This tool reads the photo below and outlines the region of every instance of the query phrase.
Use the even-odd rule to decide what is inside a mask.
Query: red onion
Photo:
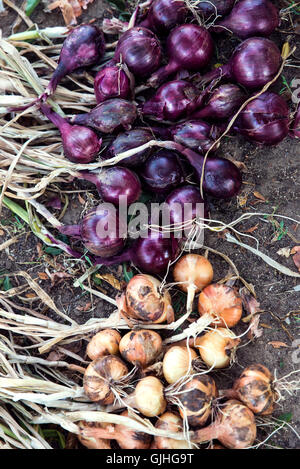
[[[130,71],[137,77],[147,77],[159,67],[161,60],[161,50],[159,41],[153,32],[148,29],[140,27],[135,27],[126,31],[121,37],[118,42],[113,60],[116,64],[121,61],[125,63]]]
[[[129,77],[129,71],[126,72],[122,66],[107,66],[98,72],[95,78],[94,83],[94,87],[96,99],[98,104],[108,99],[115,98],[130,99],[132,96],[132,89],[134,86],[134,79],[131,73]]]
[[[147,237],[141,237],[136,239],[131,246],[127,248],[120,254],[107,259],[98,256],[94,261],[98,264],[110,265],[119,264],[123,262],[131,261],[133,264],[144,272],[158,275],[165,273],[168,267],[169,263],[175,260],[179,252],[179,242],[172,234],[165,238],[162,233],[158,231],[150,231]]]
[[[148,189],[153,192],[161,194],[168,192],[183,182],[184,178],[183,168],[177,153],[169,150],[161,149],[149,157],[140,170],[140,175],[147,188]]]
[[[213,19],[216,15],[223,16],[229,12],[232,8],[235,2],[235,0],[212,0],[208,1],[201,1],[195,5],[195,8],[197,12],[198,12],[204,16],[204,18],[209,18]]]
[[[195,150],[200,153],[205,153],[213,144],[218,133],[218,129],[201,120],[190,120],[177,125],[171,128],[171,134],[174,141]],[[218,145],[216,145],[211,151],[216,151]]]
[[[236,3],[229,15],[212,27],[212,32],[223,32],[228,30],[240,38],[244,39],[255,36],[270,36],[274,30],[279,26],[279,12],[270,0],[241,0]]]
[[[197,108],[199,92],[195,86],[183,80],[175,80],[162,85],[157,91],[154,96],[147,101],[142,107],[142,115],[154,117],[158,120],[167,120],[174,121],[189,114]]]
[[[282,97],[275,93],[267,91],[250,102],[239,115],[236,121],[234,129],[251,141],[259,144],[270,145],[275,145],[284,139],[289,134],[289,109],[287,104]]]
[[[116,130],[121,129],[129,130],[137,115],[136,107],[133,103],[123,99],[115,98],[102,102],[88,113],[75,115],[71,120],[72,123],[82,125],[86,125],[106,134],[110,134]]]
[[[139,146],[140,146],[153,139],[153,135],[151,130],[144,129],[140,129],[136,128],[125,132],[118,135],[110,145],[105,153],[101,156],[106,159],[114,157],[118,154]],[[122,164],[126,166],[134,166],[139,165],[145,162],[151,152],[151,149],[147,149],[132,156],[122,160]]]
[[[98,63],[104,54],[105,44],[103,33],[97,26],[90,24],[81,25],[72,30],[64,41],[60,54],[58,65],[46,89],[45,95],[51,95],[55,90],[60,80],[66,75],[79,68],[89,66]]]
[[[266,38],[252,37],[244,41],[237,47],[228,63],[204,75],[201,81],[202,85],[215,79],[224,77],[235,81],[239,84],[247,88],[252,89],[260,88],[272,80],[278,71],[281,63],[281,55],[279,50],[274,42]]]
[[[236,85],[232,84],[224,84],[214,90],[211,94],[206,104],[203,108],[198,110],[193,113],[191,117],[193,118],[217,120],[221,120],[230,118],[239,108],[246,99],[245,93]]]
[[[132,171],[130,169],[119,166],[114,166],[112,167],[106,168],[100,171],[91,172],[85,171],[81,171],[78,173],[78,177],[89,181],[95,184],[100,195],[105,202],[109,202],[113,204],[118,205],[121,201],[125,202],[129,205],[137,201],[141,193],[141,185],[138,176]]]
[[[115,255],[124,247],[126,229],[119,217],[118,211],[112,204],[100,204],[100,205],[89,212],[78,225],[66,225],[60,228],[60,231],[64,234],[80,238],[87,250],[97,256],[102,256],[105,258]]]
[[[156,34],[163,35],[167,34],[172,29],[176,26],[184,23],[188,14],[188,10],[186,6],[184,1],[178,0],[154,0],[151,4],[146,17],[139,25],[148,28],[156,33]]]
[[[170,74],[173,74],[183,69],[190,71],[198,71],[205,67],[211,59],[213,52],[213,42],[209,32],[203,27],[193,24],[187,24],[185,25],[181,25],[172,30],[168,37],[166,46],[169,59],[169,63],[165,66],[161,67],[158,71],[154,73],[148,81],[150,85],[155,87],[167,79]]]
[[[43,113],[53,124],[57,126],[60,132],[65,156],[71,161],[77,163],[86,164],[92,162],[96,157],[100,150],[102,139],[99,139],[95,132],[86,127],[78,125],[70,125],[65,119],[55,112],[46,104],[41,104],[40,108]]]

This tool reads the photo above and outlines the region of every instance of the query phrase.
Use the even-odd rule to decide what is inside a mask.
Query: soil
[[[298,332],[300,319],[299,292],[294,289],[300,280],[282,274],[245,249],[227,242],[224,236],[209,232],[205,237],[205,245],[222,252],[232,260],[243,278],[254,286],[261,310],[260,325],[263,334],[237,350],[236,361],[229,370],[212,373],[220,387],[230,386],[245,366],[258,362],[264,364],[280,378],[299,368],[300,357]],[[288,137],[275,147],[259,147],[247,142],[242,137],[226,138],[220,148],[219,155],[244,163],[242,196],[226,201],[209,200],[211,218],[229,222],[246,213],[280,214],[293,219],[299,219],[299,159],[300,155],[299,142]],[[15,244],[0,253],[0,270],[8,274],[12,285],[16,285],[22,281],[12,273],[24,270],[35,278],[46,269],[51,273],[65,269],[72,277],[60,279],[52,286],[49,280],[39,279],[41,286],[50,294],[59,308],[79,323],[83,323],[91,317],[107,317],[115,307],[95,296],[91,299],[90,295],[79,288],[73,288],[73,280],[84,271],[84,267],[68,260],[65,256],[46,253],[40,241],[7,210],[3,210],[1,217],[1,243],[14,234],[23,233]],[[257,215],[239,225],[239,230],[255,237],[259,242],[259,249],[275,260],[296,271],[292,256],[283,257],[277,252],[282,248],[292,248],[300,243],[300,231],[293,220],[277,218],[266,219],[263,215]],[[285,393],[285,397],[277,406],[274,416],[288,421],[289,425],[272,437],[262,448],[299,448],[299,439],[296,433],[299,421],[300,412],[296,397]],[[76,188],[83,191],[71,194],[69,207],[63,220],[67,223],[74,223],[81,217],[84,207],[83,202],[94,200],[97,196],[92,186],[80,182],[63,186],[66,191]],[[104,15],[111,16],[113,9],[111,5],[101,0],[93,0],[80,19],[80,23],[94,18],[99,25]],[[61,13],[55,9],[51,14],[43,12],[42,2],[30,18],[40,27],[64,25]],[[226,276],[229,267],[226,261],[216,254],[208,254],[214,268],[216,281]],[[227,37],[219,42],[217,62],[225,63],[237,41]],[[10,34],[12,25],[17,15],[9,8],[8,14],[0,20],[4,37]],[[272,37],[280,46],[288,37],[294,45],[298,39],[296,57],[299,62],[299,36],[277,33]],[[286,67],[283,74],[288,84],[299,74],[298,68]],[[124,281],[122,268],[101,268],[101,273],[113,273],[119,280]],[[280,91],[289,99],[289,91],[280,78],[272,89]],[[276,429],[274,421],[272,426],[260,429],[259,440],[263,441],[267,435]],[[105,281],[100,286],[109,296],[115,297],[118,292]],[[27,299],[36,310],[44,308],[37,300]],[[248,324],[243,324],[236,329],[240,334],[246,330]],[[243,238],[250,246],[255,246],[254,240]],[[48,310],[47,315],[61,321],[52,312]],[[277,7],[286,7],[285,3],[276,1]],[[274,225],[274,219],[281,223],[279,227]],[[16,0],[15,4],[21,7],[22,1]],[[244,335],[243,346],[248,341]],[[282,343],[278,349],[275,343]]]

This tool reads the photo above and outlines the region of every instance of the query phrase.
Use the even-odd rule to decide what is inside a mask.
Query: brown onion
[[[231,328],[237,324],[241,318],[242,314],[242,299],[237,293],[235,289],[225,285],[215,283],[207,286],[203,290],[200,294],[198,300],[198,311],[201,316],[207,313],[215,318],[212,324],[219,326]]]
[[[181,417],[177,414],[173,412],[166,412],[159,417],[155,425],[155,428],[168,431],[170,433],[177,433],[182,432],[183,423]],[[172,450],[177,449],[190,449],[190,443],[186,440],[176,440],[176,439],[159,436],[155,436],[154,441],[155,449],[168,449]]]
[[[88,422],[82,421],[78,424],[80,431],[81,432],[77,435],[79,440],[82,445],[89,449],[111,449],[111,447],[110,442],[104,439],[98,438],[94,436],[84,436],[84,433],[87,428],[99,428],[99,426],[102,430],[105,426],[105,424],[96,422]]]
[[[107,355],[117,355],[119,352],[119,343],[121,339],[119,332],[113,329],[104,329],[94,335],[88,344],[86,352],[88,356],[92,361],[100,357]]]
[[[177,282],[180,289],[187,293],[187,312],[192,311],[192,305],[195,293],[201,291],[206,285],[210,284],[213,278],[213,268],[210,262],[203,256],[196,254],[186,254],[179,259],[176,263],[173,272],[174,281]]]
[[[84,373],[83,385],[85,393],[91,401],[96,401],[103,405],[108,405],[113,404],[115,397],[112,389],[115,383],[128,374],[128,369],[124,362],[120,358],[113,355],[110,355],[98,358],[89,364]]]
[[[147,376],[139,381],[136,387],[134,394],[135,407],[144,415],[148,417],[154,417],[160,415],[165,411],[166,407],[166,401],[164,395],[164,388],[162,382],[157,378],[153,376]]]
[[[154,331],[150,330],[138,330],[129,332],[124,336],[122,338],[120,342],[120,352],[123,358],[134,365],[138,366],[143,368],[153,363],[158,356],[162,350],[162,340],[159,334]]]
[[[198,355],[194,349],[182,346],[174,345],[168,349],[164,356],[163,361],[163,371],[164,377],[169,384],[173,384],[175,383],[189,372],[189,370],[192,371],[192,360],[196,359]]]
[[[214,368],[223,368],[229,366],[233,358],[237,346],[240,341],[231,330],[224,328],[218,328],[204,334],[203,336],[197,338],[196,344],[196,348],[198,348],[200,356],[207,366]]]

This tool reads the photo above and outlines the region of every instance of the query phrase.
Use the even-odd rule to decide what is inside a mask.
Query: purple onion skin
[[[202,1],[198,3],[195,7],[196,11],[204,16],[204,18],[209,18],[210,16],[212,20],[217,15],[223,16],[226,14],[230,12],[234,5],[235,1],[236,0],[211,0],[208,2]]]
[[[149,141],[154,139],[153,135],[151,131],[146,129],[140,129],[136,128],[122,133],[118,135],[115,139],[110,145],[105,153],[101,156],[106,159],[114,157],[118,154],[137,147],[143,145]],[[149,148],[134,155],[129,157],[122,160],[122,164],[129,167],[141,165],[146,161],[152,150]]]
[[[165,194],[182,183],[184,180],[184,173],[182,165],[176,152],[169,150],[162,149],[150,156],[141,168],[139,173],[148,190],[160,194]]]
[[[151,116],[158,120],[175,121],[192,113],[197,107],[197,99],[199,95],[197,88],[193,85],[183,80],[175,80],[162,85],[157,91],[154,96],[145,103],[142,108],[142,113],[146,116]]]
[[[70,122],[81,125],[86,125],[95,129],[96,130],[105,134],[109,134],[122,129],[129,130],[137,115],[136,107],[132,102],[117,98],[113,98],[102,102],[88,113],[84,114],[79,114],[72,118]]]
[[[140,26],[145,27],[151,30],[160,36],[163,36],[167,34],[176,26],[184,23],[188,15],[188,10],[184,2],[180,0],[154,0],[151,4],[146,17],[139,25]]]
[[[191,208],[187,217],[191,220],[199,216],[199,210],[197,213],[197,204],[204,204],[204,208],[203,212],[204,218],[208,218],[208,209],[206,201],[202,198],[200,192],[199,188],[191,185],[184,185],[172,191],[166,198],[165,202],[169,207],[170,221],[170,225],[175,224],[179,227],[182,222],[183,214],[178,209],[178,205],[181,205],[183,211],[184,207],[184,204],[190,204]]]
[[[219,22],[214,25],[211,29],[214,32],[219,32],[221,33],[228,30],[238,37],[244,39],[255,36],[263,36],[267,37],[271,35],[279,25],[279,12],[270,0],[240,0],[233,8],[229,15]]]
[[[87,250],[96,256],[100,256],[106,258],[113,256],[120,252],[124,246],[125,240],[125,227],[122,226],[117,209],[110,204],[101,204],[89,212],[81,221],[78,225],[65,226],[59,230],[63,233],[78,238],[80,235],[80,238]]]
[[[108,99],[114,98],[129,99],[132,97],[131,81],[129,77],[126,73],[121,67],[117,66],[108,66],[99,71],[96,76],[94,82],[94,89],[97,103],[99,104]]]
[[[207,152],[214,142],[217,135],[217,131],[209,124],[203,121],[199,120],[190,120],[177,125],[171,128],[172,139],[176,142],[188,147],[202,154]],[[216,145],[211,151],[216,151],[218,145]]]
[[[121,37],[118,42],[113,61],[118,64],[121,61],[126,64],[129,70],[133,73],[135,77],[139,77],[144,78],[150,76],[159,66],[161,62],[161,49],[159,41],[153,32],[146,28],[139,27],[135,27],[126,31]]]
[[[60,132],[65,156],[72,162],[82,164],[87,164],[94,161],[101,148],[102,138],[99,139],[95,132],[87,127],[76,125],[71,125],[62,117],[55,112],[46,104],[40,104],[40,109],[53,124],[57,126]]]
[[[66,75],[78,68],[91,66],[98,63],[104,54],[105,48],[105,41],[102,31],[97,26],[87,24],[85,25],[81,25],[72,30],[64,41],[60,54],[58,65],[47,87],[46,92],[47,95],[52,94],[55,90],[60,80]]]
[[[169,63],[165,66],[161,67],[158,71],[154,73],[148,81],[151,86],[156,87],[167,79],[171,75],[183,69],[189,71],[198,71],[204,68],[209,62],[212,56],[214,48],[212,39],[210,33],[203,27],[193,24],[184,24],[176,27],[168,36],[166,48],[169,59]]]
[[[179,252],[179,242],[171,233],[170,237],[163,237],[162,232],[150,231],[147,237],[143,238],[141,237],[135,240],[132,245],[128,247],[120,254],[109,258],[97,257],[95,259],[95,264],[112,265],[119,264],[122,262],[130,261],[143,272],[150,273],[154,275],[164,274],[167,270],[169,263],[176,259]]]
[[[236,130],[252,142],[268,146],[277,144],[283,140],[289,133],[289,109],[287,104],[282,97],[275,93],[267,91],[249,103],[239,115],[234,128]]]
[[[206,119],[216,121],[227,119],[231,117],[239,108],[243,103],[246,99],[246,95],[237,85],[231,84],[224,84],[214,90],[211,94],[205,106],[201,109],[197,110],[192,114],[191,118],[202,119]]]
[[[215,79],[223,77],[232,80],[248,89],[257,89],[262,87],[274,78],[279,69],[281,62],[281,54],[276,44],[272,41],[266,38],[256,37],[252,37],[242,42],[235,50],[231,58],[227,64],[208,73],[202,78],[202,84],[210,82]]]
[[[135,202],[139,199],[141,192],[141,184],[137,175],[128,168],[126,168],[119,166],[114,166],[97,172],[80,171],[78,175],[81,178],[89,181],[95,184],[100,195],[104,201],[112,204],[117,205],[122,201],[128,205],[129,205]]]

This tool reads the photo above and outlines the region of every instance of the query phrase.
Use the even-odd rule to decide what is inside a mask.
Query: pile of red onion
[[[61,132],[63,156],[80,165],[101,161],[110,166],[96,170],[80,169],[75,173],[78,178],[93,183],[103,201],[116,209],[102,208],[94,209],[73,227],[65,227],[60,230],[81,240],[95,262],[109,265],[131,260],[137,267],[149,273],[164,274],[180,248],[181,240],[164,236],[164,228],[159,221],[155,231],[150,229],[150,219],[145,225],[146,235],[132,240],[130,232],[124,232],[124,219],[119,219],[119,203],[124,201],[127,206],[139,202],[142,191],[148,193],[150,202],[165,202],[169,208],[172,223],[177,223],[178,215],[174,209],[174,199],[179,205],[190,204],[195,217],[195,204],[202,202],[205,207],[205,217],[209,217],[209,200],[222,199],[228,201],[239,193],[242,183],[242,176],[239,168],[222,153],[222,135],[232,118],[229,132],[233,138],[244,138],[256,145],[276,145],[289,135],[299,138],[299,111],[291,114],[285,99],[271,89],[262,93],[262,88],[277,77],[282,61],[280,50],[270,36],[279,25],[279,12],[270,0],[216,0],[198,3],[194,8],[197,16],[180,0],[152,0],[137,9],[128,24],[118,21],[120,33],[111,59],[99,68],[100,62],[105,52],[107,38],[98,26],[81,25],[70,32],[62,47],[58,66],[44,94],[39,98],[40,110]],[[58,82],[75,69],[94,65],[98,68],[94,73],[94,86],[96,106],[87,113],[68,116],[57,115],[45,101],[48,94],[54,93]],[[216,58],[214,52],[220,36],[232,35],[240,39],[239,45],[233,49],[229,60],[223,65],[215,67]],[[122,230],[113,236],[98,233],[99,220],[109,227],[111,219],[115,219]],[[198,22],[200,16],[204,20],[201,27]]]

